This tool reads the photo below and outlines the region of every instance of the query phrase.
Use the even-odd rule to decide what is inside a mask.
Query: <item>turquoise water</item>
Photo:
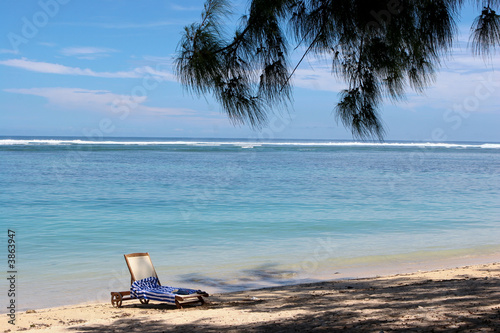
[[[0,244],[6,244],[8,228],[16,231],[18,309],[45,307],[108,299],[109,292],[128,289],[130,278],[123,257],[124,253],[149,252],[163,284],[204,289],[210,292],[237,290],[273,285],[358,276],[363,269],[391,268],[401,270],[417,262],[454,257],[500,254],[500,143],[364,143],[290,140],[267,142],[240,140],[163,139],[111,138],[93,142],[78,138],[5,138],[0,138],[0,218],[4,234]]]

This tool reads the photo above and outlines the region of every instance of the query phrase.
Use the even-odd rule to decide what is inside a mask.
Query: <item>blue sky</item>
[[[0,7],[0,135],[113,137],[122,136],[151,137],[264,138],[331,139],[352,139],[351,133],[338,124],[332,111],[345,84],[331,75],[327,61],[312,58],[303,63],[294,77],[294,97],[291,111],[271,115],[269,125],[261,131],[255,131],[246,126],[232,126],[211,97],[197,98],[185,92],[173,74],[172,61],[184,26],[199,20],[204,2],[191,0],[176,1],[50,0],[30,1],[2,0]],[[469,28],[476,8],[467,8],[459,24],[459,34],[453,56],[445,61],[434,83],[421,94],[409,92],[405,101],[384,103],[381,112],[389,140],[434,141],[469,141],[500,142],[500,52],[493,55],[487,62],[473,56],[467,46]],[[238,2],[242,7],[247,2]]]

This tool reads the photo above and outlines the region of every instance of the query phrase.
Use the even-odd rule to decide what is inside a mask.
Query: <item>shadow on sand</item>
[[[241,315],[278,313],[291,310],[298,314],[276,319],[248,324],[215,324],[202,320],[182,325],[171,325],[166,321],[142,319],[138,321],[132,318],[118,319],[111,325],[79,326],[70,329],[76,332],[342,332],[500,332],[500,270],[493,272],[495,278],[471,278],[463,277],[458,279],[417,281],[403,277],[399,278],[370,280],[350,280],[305,284],[224,294],[213,297],[210,303],[202,307],[194,308],[187,311],[206,311],[208,317],[211,309],[241,310],[246,313]],[[157,304],[151,304],[147,306],[135,306],[140,310],[146,308],[161,311],[180,311]]]
[[[297,272],[290,270],[285,270],[279,269],[277,264],[271,263],[258,266],[252,269],[243,270],[235,277],[228,279],[212,278],[198,273],[186,274],[179,277],[186,285],[193,284],[200,284],[216,288],[221,291],[226,292],[245,290],[260,288],[271,286],[279,286],[303,283],[315,282],[316,281],[311,279],[305,280],[300,280],[296,278]]]

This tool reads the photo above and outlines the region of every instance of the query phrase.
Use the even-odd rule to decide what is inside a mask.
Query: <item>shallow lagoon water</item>
[[[81,138],[18,138],[0,138],[0,207],[3,230],[16,230],[19,309],[53,306],[108,299],[109,292],[128,289],[129,276],[122,254],[136,252],[149,252],[163,284],[192,287],[212,292],[237,290],[323,279],[354,277],[379,270],[402,271],[419,263],[449,258],[470,258],[500,253],[500,143],[367,143],[289,140],[281,141],[111,138],[92,142]],[[43,286],[34,294],[32,286]]]

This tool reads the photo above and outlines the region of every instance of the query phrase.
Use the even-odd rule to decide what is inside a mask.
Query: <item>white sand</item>
[[[122,308],[113,308],[110,303],[72,306],[39,310],[29,313],[17,313],[15,326],[8,324],[4,314],[1,332],[25,331],[40,332],[252,332],[331,332],[337,330],[356,332],[434,331],[485,332],[500,332],[500,262],[458,268],[363,279],[325,282],[213,295],[205,306],[195,306],[180,310],[158,302],[142,305],[137,300],[124,302]]]

